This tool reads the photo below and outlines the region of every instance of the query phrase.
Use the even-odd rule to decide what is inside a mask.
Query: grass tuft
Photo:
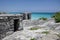
[[[30,40],[35,40],[35,38],[31,38]]]
[[[40,28],[38,28],[30,28],[30,30],[36,30]]]
[[[46,34],[49,34],[49,31],[45,31],[41,33],[48,35]]]

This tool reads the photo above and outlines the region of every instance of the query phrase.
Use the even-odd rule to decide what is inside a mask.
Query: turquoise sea
[[[40,13],[41,12],[37,13],[32,13],[31,18],[33,20],[40,19],[38,18],[44,17],[49,19],[55,14],[53,13],[42,13],[44,12]]]
[[[48,18],[48,19],[52,17],[54,14],[53,12],[32,12],[31,15],[31,19],[34,20],[38,19],[42,17]],[[9,12],[15,14],[19,14],[21,12]]]

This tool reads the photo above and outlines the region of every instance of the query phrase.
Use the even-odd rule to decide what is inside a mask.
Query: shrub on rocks
[[[60,12],[57,12],[51,17],[54,18],[56,23],[60,22]]]
[[[47,20],[47,18],[43,17],[38,19],[42,20]]]

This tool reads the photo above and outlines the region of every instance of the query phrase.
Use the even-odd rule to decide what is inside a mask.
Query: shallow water
[[[35,12],[37,13],[32,13],[31,18],[33,20],[35,20],[41,18],[41,17],[50,18],[55,14],[53,13],[45,13],[41,12],[43,13],[39,12]]]

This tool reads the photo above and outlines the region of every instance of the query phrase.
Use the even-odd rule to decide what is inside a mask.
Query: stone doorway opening
[[[19,19],[14,19],[14,32],[18,30],[19,26]]]

